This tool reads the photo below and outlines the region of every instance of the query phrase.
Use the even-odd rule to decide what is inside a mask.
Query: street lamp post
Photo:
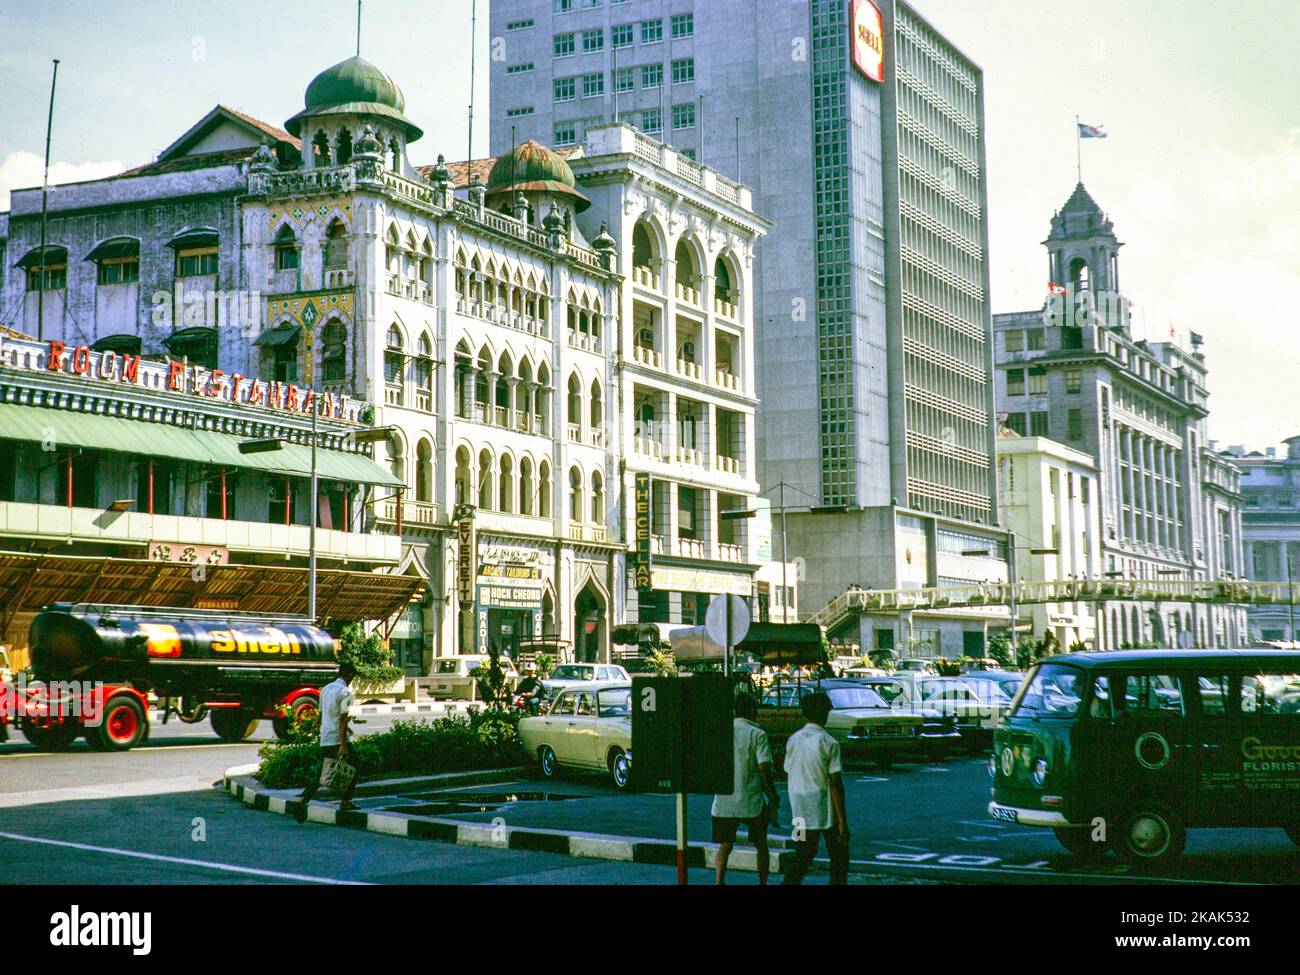
[[[1295,615],[1294,594],[1292,572],[1292,560],[1289,543],[1283,543],[1286,547],[1286,561],[1288,592],[1289,642],[1293,644],[1296,642],[1295,631]]]

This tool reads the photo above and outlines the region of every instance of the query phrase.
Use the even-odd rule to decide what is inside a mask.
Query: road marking
[[[12,808],[58,802],[119,799],[190,792],[207,791],[213,787],[208,775],[126,782],[0,794],[0,808]]]
[[[1044,875],[1063,878],[1118,879],[1130,882],[1138,881],[1196,885],[1252,886],[1259,885],[1251,882],[1158,877],[1143,874],[1123,873],[1097,873],[1056,870],[1038,866],[1047,862],[1042,860],[1032,865],[979,866],[938,863],[921,863],[874,859],[870,860],[850,860],[850,866],[875,867],[1010,874],[1029,876]],[[828,858],[820,858],[814,861],[819,865],[829,866]]]
[[[87,844],[0,832],[0,839],[54,846],[160,862],[164,862],[234,873],[264,877],[280,880],[290,880],[329,885],[369,885],[368,882],[310,876],[185,858],[98,846]]]
[[[208,750],[217,749],[244,748],[261,745],[275,739],[250,739],[239,743],[227,743],[215,742],[208,744],[180,745],[171,745],[159,743],[145,743],[134,751],[161,751],[168,752],[184,750],[204,749]],[[82,757],[99,754],[87,748],[54,753],[32,749],[20,751],[7,751],[0,748],[0,759],[15,758],[34,758],[63,756]]]

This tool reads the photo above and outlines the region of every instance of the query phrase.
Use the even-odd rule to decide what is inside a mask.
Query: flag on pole
[[[1094,126],[1079,122],[1078,124],[1078,134],[1079,138],[1106,138],[1107,135],[1100,126]]]
[[[1056,295],[1066,295],[1068,290],[1065,286],[1057,284],[1053,282],[1049,282],[1048,289],[1049,294]]]

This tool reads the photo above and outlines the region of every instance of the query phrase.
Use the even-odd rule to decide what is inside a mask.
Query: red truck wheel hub
[[[110,705],[110,711],[107,717],[108,734],[114,741],[127,741],[133,738],[139,729],[139,719],[134,709],[128,706],[116,706]]]

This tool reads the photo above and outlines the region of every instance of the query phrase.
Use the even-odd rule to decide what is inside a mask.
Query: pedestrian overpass
[[[1300,593],[1300,583],[1223,580],[1108,578],[1100,579],[1070,579],[1033,582],[1000,583],[980,582],[967,585],[884,590],[848,590],[806,619],[832,631],[855,615],[1070,602],[1174,602],[1231,605],[1294,605]]]

